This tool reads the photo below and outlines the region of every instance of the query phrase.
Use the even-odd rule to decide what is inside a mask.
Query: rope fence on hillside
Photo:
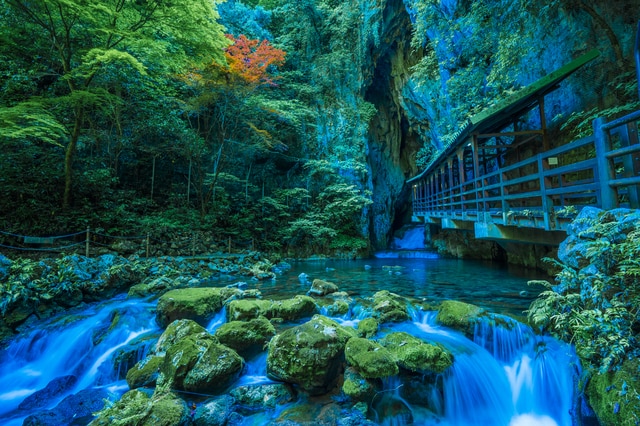
[[[92,247],[103,247],[117,252],[119,250],[113,246],[124,241],[139,242],[138,252],[144,251],[146,257],[150,257],[152,245],[157,244],[169,245],[173,251],[188,252],[192,255],[196,255],[196,248],[200,240],[195,232],[191,237],[183,240],[180,246],[176,240],[170,241],[152,237],[150,233],[135,236],[111,235],[87,228],[86,230],[62,235],[56,235],[43,237],[23,235],[1,230],[0,235],[7,238],[0,238],[0,249],[28,252],[53,252],[58,253],[83,247],[85,256],[89,257]],[[230,254],[237,250],[255,250],[255,243],[254,239],[242,241],[234,240],[230,236],[222,241],[217,241],[218,245],[224,244],[225,251]],[[14,239],[14,243],[5,243],[4,239]]]

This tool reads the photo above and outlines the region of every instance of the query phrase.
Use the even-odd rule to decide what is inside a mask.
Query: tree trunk
[[[76,114],[73,131],[65,152],[65,161],[64,165],[65,179],[65,183],[63,199],[63,209],[65,210],[69,208],[71,201],[73,178],[73,161],[75,156],[75,152],[81,129],[83,122],[84,108],[79,106],[76,110]]]

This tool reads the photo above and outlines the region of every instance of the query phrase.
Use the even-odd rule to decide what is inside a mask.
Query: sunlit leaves
[[[237,38],[231,35],[226,36],[234,43],[226,49],[225,54],[231,72],[239,76],[249,83],[254,84],[264,83],[274,85],[274,80],[270,70],[282,65],[285,60],[285,52],[272,46],[267,40],[248,39],[245,35],[241,35]]]

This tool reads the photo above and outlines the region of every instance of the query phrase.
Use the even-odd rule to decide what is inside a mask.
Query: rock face
[[[304,324],[290,328],[275,336],[269,343],[267,361],[267,374],[271,378],[293,384],[312,395],[325,393],[329,389],[335,385],[342,370],[344,361],[344,349],[347,342],[350,338],[355,336],[355,331],[342,326],[326,317],[316,314],[311,320]]]
[[[396,332],[388,335],[379,343],[388,350],[395,358],[399,366],[406,370],[423,374],[432,373],[442,373],[453,364],[453,356],[449,351],[438,345],[427,343],[407,333],[401,332]]]
[[[179,319],[190,319],[202,325],[206,325],[213,315],[222,309],[225,302],[229,298],[240,295],[241,291],[233,288],[186,288],[172,290],[162,295],[158,301],[156,313],[156,321],[160,327],[165,328],[173,321]]]

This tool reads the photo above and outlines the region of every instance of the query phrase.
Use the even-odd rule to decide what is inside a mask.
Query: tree
[[[155,66],[177,69],[188,58],[222,61],[222,52],[227,43],[220,25],[215,22],[218,17],[215,7],[219,0],[193,0],[177,3],[154,0],[138,1],[134,0],[98,1],[87,2],[83,0],[7,0],[2,3],[3,12],[13,18],[11,25],[17,30],[8,33],[14,54],[41,58],[54,77],[43,90],[44,99],[28,99],[44,105],[57,105],[57,119],[66,129],[66,137],[58,142],[64,144],[65,153],[64,166],[65,181],[62,206],[68,207],[71,203],[74,158],[79,139],[86,129],[87,115],[118,94],[97,84],[99,75],[113,68],[144,75]]]
[[[273,85],[275,84],[269,70],[273,67],[279,67],[285,62],[285,52],[270,45],[267,40],[251,40],[242,34],[237,38],[231,35],[226,36],[233,42],[225,51],[225,55],[232,75],[236,75],[240,77],[250,84],[259,84],[261,83]]]

